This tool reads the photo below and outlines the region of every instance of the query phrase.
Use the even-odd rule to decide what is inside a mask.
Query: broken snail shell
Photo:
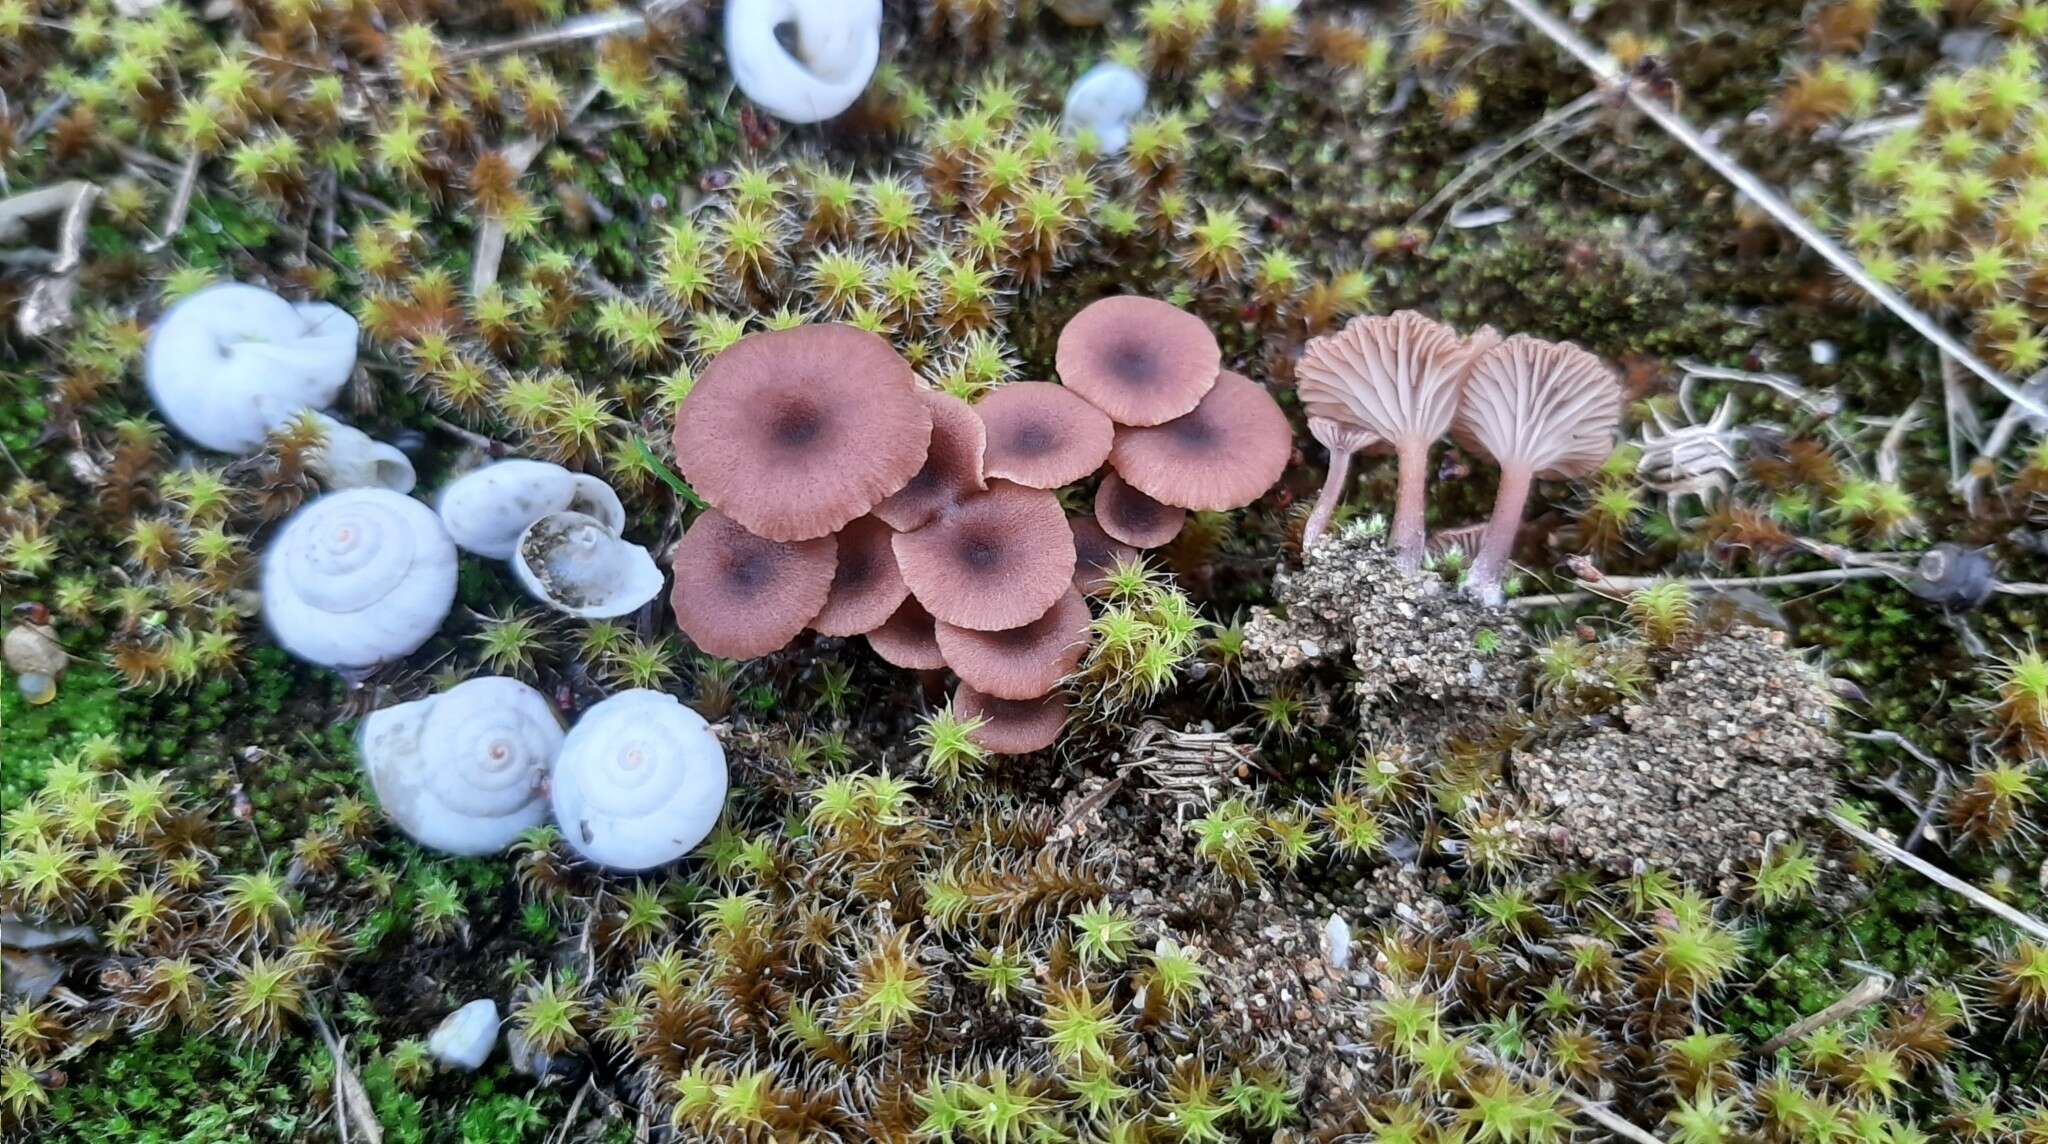
[[[531,595],[558,610],[581,618],[608,618],[630,613],[655,597],[663,587],[663,576],[648,550],[620,538],[600,520],[580,512],[566,511],[547,514],[530,524],[520,536],[511,560],[518,579]]]
[[[572,511],[596,518],[615,536],[623,531],[626,515],[617,494],[603,480],[546,462],[514,459],[495,462],[469,473],[446,487],[437,500],[437,510],[451,538],[464,549],[492,559],[511,559],[521,535],[533,522],[553,512]]]
[[[144,364],[144,383],[157,409],[180,433],[209,450],[246,454],[261,446],[266,435],[303,409],[330,406],[351,374],[357,354],[358,324],[346,311],[327,303],[293,303],[259,286],[224,282],[201,290],[178,302],[159,318],[149,338]]]

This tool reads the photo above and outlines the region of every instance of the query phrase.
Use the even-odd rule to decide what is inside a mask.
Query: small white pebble
[[[1340,972],[1347,970],[1351,964],[1352,936],[1350,927],[1341,915],[1331,914],[1325,925],[1323,935],[1323,952],[1326,960],[1332,968]]]
[[[1812,342],[1809,347],[1810,359],[1815,366],[1830,366],[1836,363],[1839,355],[1836,345],[1831,341],[1823,339]]]
[[[498,1037],[500,1019],[495,1001],[485,998],[469,1002],[446,1017],[428,1037],[428,1052],[435,1060],[447,1067],[470,1071],[480,1068],[490,1056]]]

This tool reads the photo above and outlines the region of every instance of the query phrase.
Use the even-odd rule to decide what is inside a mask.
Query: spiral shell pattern
[[[722,746],[701,717],[668,694],[634,689],[613,696],[586,711],[563,744],[551,785],[554,814],[565,838],[580,855],[600,865],[625,870],[647,869],[683,856],[709,833],[722,809],[727,788],[727,774]]]
[[[453,604],[457,552],[434,513],[418,501],[384,489],[353,489],[318,498],[291,517],[265,556],[262,581],[263,610],[276,641],[292,654],[318,664],[344,668],[363,668],[411,653],[433,635]]]
[[[385,811],[408,836],[426,846],[451,853],[473,855],[497,852],[547,817],[544,783],[565,738],[547,698],[527,684],[505,677],[477,677],[464,682],[442,694],[376,712],[363,722],[360,745],[363,763]]]

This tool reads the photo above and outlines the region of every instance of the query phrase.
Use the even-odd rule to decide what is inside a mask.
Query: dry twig
[[[1977,906],[2044,941],[2048,941],[2048,924],[2001,901],[1973,885],[1913,855],[1836,811],[1829,811],[1827,818],[1837,827],[1888,860],[1907,867],[1936,883],[1962,896]]]

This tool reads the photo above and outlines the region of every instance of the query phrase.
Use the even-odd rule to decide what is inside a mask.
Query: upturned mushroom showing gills
[[[356,360],[358,325],[350,314],[327,303],[294,303],[253,284],[225,283],[205,288],[181,300],[158,319],[149,339],[143,367],[144,383],[157,409],[175,429],[207,450],[244,454],[260,447],[266,435],[302,410],[330,406],[348,379]]]
[[[838,543],[832,535],[798,542],[777,542],[752,534],[721,513],[708,509],[694,521],[674,550],[671,604],[680,628],[702,650],[714,656],[745,659],[768,654],[788,644],[823,611],[834,583]]]
[[[909,365],[880,337],[848,326],[820,324],[749,335],[722,352],[709,364],[677,411],[674,444],[684,477],[705,501],[748,531],[772,541],[805,541],[829,535],[907,485],[925,464],[934,421]]]
[[[611,696],[585,711],[562,743],[550,784],[551,807],[564,839],[582,857],[601,866],[624,871],[644,870],[676,860],[697,845],[716,824],[726,797],[728,779],[723,748],[703,718],[669,694],[648,690],[627,690]]]
[[[777,117],[792,123],[812,123],[835,117],[851,106],[868,84],[878,64],[882,10],[881,0],[726,0],[724,43],[735,81],[745,95]]]
[[[1115,425],[1106,414],[1066,387],[1043,382],[1014,382],[995,389],[972,408],[986,428],[986,456],[983,469],[987,477],[1005,479],[1034,488],[1053,489],[1084,479],[1106,461],[1114,440]]]
[[[624,615],[638,609],[661,592],[663,576],[648,550],[618,537],[602,521],[582,513],[565,511],[548,514],[531,523],[518,540],[512,562],[517,578],[529,594],[561,612],[581,618],[603,618]]]
[[[1213,334],[1199,318],[1165,302],[1137,296],[1114,296],[1095,301],[1075,315],[1060,331],[1055,350],[1056,370],[1062,383],[1100,409],[1121,426],[1155,426],[1189,413],[1213,386],[1221,369],[1221,351]]]
[[[456,591],[457,554],[438,517],[420,501],[382,489],[358,489],[328,494],[311,502],[289,518],[266,552],[262,570],[261,596],[263,615],[277,643],[293,655],[314,663],[347,670],[362,670],[410,654],[433,636],[450,610]]]
[[[477,676],[439,694],[378,710],[363,718],[358,734],[359,756],[382,808],[405,834],[423,846],[453,854],[480,855],[498,852],[547,818],[548,805],[542,789],[565,735],[552,707],[541,693],[516,679]]]
[[[601,479],[547,462],[509,458],[475,469],[446,486],[439,495],[435,506],[451,538],[463,549],[492,559],[511,560],[522,532],[535,521],[551,513],[571,511],[597,519],[614,535],[622,533],[626,522],[624,509],[616,493]]]
[[[936,619],[961,627],[985,632],[1013,628],[1040,618],[1070,587],[1075,563],[1073,537],[1055,494],[998,480],[919,530],[898,534],[893,541],[899,569],[912,594]]]
[[[1465,386],[1453,430],[1462,443],[1493,458],[1502,470],[1495,504],[1467,578],[1467,590],[1492,604],[1501,601],[1501,586],[1533,479],[1573,478],[1591,473],[1612,453],[1623,393],[1616,375],[1595,356],[1569,343],[1555,343],[1515,334],[1480,356]]]
[[[1425,550],[1425,504],[1430,450],[1450,427],[1457,413],[1462,388],[1477,358],[1500,340],[1490,326],[1463,340],[1451,328],[1410,310],[1389,315],[1356,318],[1340,332],[1312,339],[1297,365],[1297,391],[1309,415],[1362,428],[1396,451],[1399,487],[1390,536],[1400,563],[1411,570],[1420,566]]]
[[[1293,451],[1293,434],[1284,414],[1263,387],[1235,373],[1224,370],[1192,411],[1165,423],[1148,427],[1119,426],[1110,459],[1111,466],[1130,485],[1161,503],[1199,511],[1222,511],[1247,506],[1278,482]]]

